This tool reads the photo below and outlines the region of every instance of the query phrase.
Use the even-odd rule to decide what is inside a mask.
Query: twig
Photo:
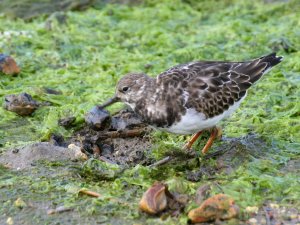
[[[101,156],[97,158],[99,158],[99,160],[112,164],[117,164],[117,163],[104,157],[105,156]]]
[[[224,191],[220,185],[219,186],[218,182],[213,182],[214,186],[215,184],[217,188],[223,193],[224,193]]]
[[[221,149],[222,150],[218,150],[218,151],[207,154],[202,158],[207,159],[213,158],[220,155],[224,154],[227,150]]]
[[[168,156],[164,158],[163,159],[156,162],[148,166],[151,168],[165,164],[173,159],[172,157]]]
[[[136,128],[138,129],[128,130],[118,131],[114,131],[102,132],[101,134],[97,135],[98,139],[113,138],[120,138],[135,137],[143,135],[146,131],[145,128]]]
[[[60,213],[73,210],[72,208],[67,208],[63,206],[60,206],[55,209],[51,209],[47,211],[47,214],[50,215],[58,213]]]
[[[83,189],[82,189],[78,192],[80,193],[88,195],[94,197],[100,197],[101,195],[100,194],[96,192]]]

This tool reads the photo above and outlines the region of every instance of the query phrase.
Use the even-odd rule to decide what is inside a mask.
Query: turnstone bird
[[[114,97],[102,105],[103,108],[117,101],[124,102],[132,108],[134,112],[140,116],[142,120],[157,129],[177,134],[194,134],[185,147],[189,149],[199,136],[203,130],[210,130],[211,134],[205,146],[201,151],[204,155],[212,144],[219,131],[216,125],[221,120],[230,116],[239,106],[246,96],[247,90],[267,72],[271,68],[281,62],[282,57],[276,56],[276,52],[253,60],[241,62],[213,61],[197,61],[175,66],[160,74],[155,78],[150,77],[143,73],[129,73],[119,80]]]

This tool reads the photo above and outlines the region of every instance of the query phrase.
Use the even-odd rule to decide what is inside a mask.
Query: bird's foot
[[[222,135],[221,129],[216,127],[214,127],[211,132],[210,136],[205,146],[203,147],[202,152],[205,155],[207,153],[209,149],[212,145],[214,140],[218,137]]]
[[[205,155],[208,151],[211,146],[212,146],[213,142],[216,138],[220,139],[222,136],[222,129],[219,127],[213,127],[211,131],[211,132],[210,136],[205,146],[203,147],[202,152]],[[193,144],[199,137],[202,133],[202,131],[200,131],[198,132],[192,136],[190,140],[184,145],[184,149],[186,150],[189,155],[193,155],[189,153],[192,152],[193,152],[194,155],[196,156],[196,155],[195,151],[191,149],[191,148]]]
[[[188,142],[184,145],[184,149],[188,150],[191,149],[191,148],[193,144],[199,137],[202,133],[202,131],[200,131],[198,132],[192,136]]]

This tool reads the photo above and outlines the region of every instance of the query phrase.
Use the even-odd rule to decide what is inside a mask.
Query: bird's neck
[[[150,77],[146,77],[144,81],[143,85],[141,85],[140,89],[135,93],[134,98],[132,98],[128,101],[125,103],[128,105],[135,111],[137,112],[138,111],[146,105],[146,100],[148,100],[155,95],[156,88],[155,83],[156,85],[155,79]]]

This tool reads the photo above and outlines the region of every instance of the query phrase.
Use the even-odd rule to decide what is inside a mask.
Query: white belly
[[[223,119],[229,117],[239,106],[242,101],[245,98],[246,94],[241,100],[237,102],[233,105],[229,107],[227,111],[225,111],[221,114],[216,116],[215,117],[206,119],[205,115],[202,113],[200,113],[193,109],[187,109],[186,114],[181,118],[180,122],[178,122],[167,128],[158,128],[161,130],[173,133],[180,134],[192,134],[197,132],[203,130],[213,127]]]

